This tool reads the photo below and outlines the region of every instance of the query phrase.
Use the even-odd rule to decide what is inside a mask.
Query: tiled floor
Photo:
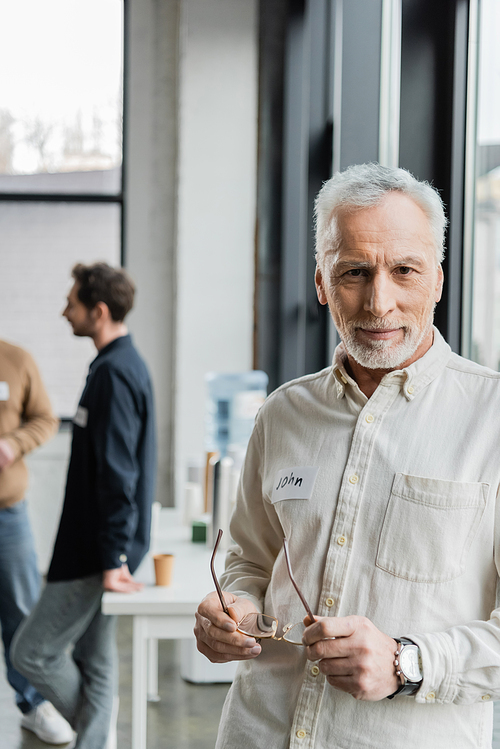
[[[159,641],[159,690],[161,701],[148,705],[148,749],[213,749],[222,705],[229,685],[194,685],[184,682],[179,675],[180,648],[175,641]],[[130,617],[119,617],[118,638],[120,661],[120,709],[118,723],[118,749],[131,749],[131,694],[132,630]],[[7,683],[2,669],[0,676],[0,749],[47,749],[47,745],[40,741],[32,734],[19,728],[19,714],[14,704],[12,691]]]

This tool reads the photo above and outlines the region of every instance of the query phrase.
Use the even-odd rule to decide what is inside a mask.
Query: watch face
[[[405,678],[412,682],[418,682],[422,680],[422,674],[419,665],[418,650],[417,646],[411,645],[404,647],[400,656],[400,666]]]

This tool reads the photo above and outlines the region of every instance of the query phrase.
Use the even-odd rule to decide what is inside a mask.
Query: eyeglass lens
[[[291,644],[302,645],[302,639],[305,629],[305,625],[301,622],[294,624],[289,624],[284,627],[282,631],[278,631],[278,621],[273,617],[264,614],[252,613],[244,617],[238,624],[238,631],[243,634],[260,639],[272,639],[270,638],[283,639]]]

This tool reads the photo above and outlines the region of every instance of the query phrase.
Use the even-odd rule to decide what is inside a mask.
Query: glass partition
[[[475,193],[473,237],[471,292],[470,352],[466,352],[476,361],[496,370],[500,369],[500,46],[498,42],[498,31],[500,27],[500,4],[495,0],[481,0],[479,7],[479,40],[477,98],[477,124],[475,150]]]

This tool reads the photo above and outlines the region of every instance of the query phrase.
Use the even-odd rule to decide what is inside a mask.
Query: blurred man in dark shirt
[[[77,731],[77,749],[104,749],[108,737],[113,701],[115,661],[115,619],[101,614],[100,607],[103,590],[134,592],[142,587],[131,577],[148,549],[156,464],[155,432],[152,388],[147,368],[133,345],[123,320],[133,306],[134,286],[124,271],[99,263],[91,266],[76,265],[73,271],[74,282],[63,314],[71,324],[75,335],[91,337],[99,353],[92,363],[74,420],[72,447],[63,510],[48,576],[48,583],[38,604],[15,638],[12,655],[17,668],[28,677],[44,696],[51,700]]]

